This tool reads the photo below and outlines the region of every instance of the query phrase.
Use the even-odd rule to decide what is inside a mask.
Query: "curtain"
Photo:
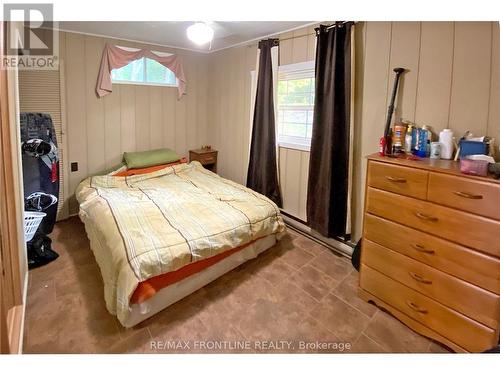
[[[129,51],[106,43],[104,48],[97,80],[96,91],[98,97],[102,97],[112,92],[111,71],[122,67],[135,60],[145,57],[156,61],[172,71],[178,80],[178,94],[179,98],[186,92],[186,80],[181,59],[177,55],[162,56],[158,56],[151,51],[146,49],[142,49],[135,51]]]
[[[323,25],[316,29],[317,41],[315,68],[315,96],[313,126],[310,155],[307,201],[307,216],[309,226],[324,236],[329,237],[345,236],[350,225],[348,221],[350,166],[351,124],[351,86],[352,80],[351,57],[351,33],[352,23],[336,23],[334,27],[330,27]]]
[[[259,42],[259,56],[257,78],[257,85],[252,128],[249,162],[247,177],[247,187],[260,193],[266,196],[280,207],[282,206],[282,201],[278,178],[276,139],[276,119],[274,107],[275,98],[274,97],[275,93],[274,84],[277,79],[275,71],[273,74],[273,54],[276,60],[279,43],[279,39],[267,39]],[[278,66],[274,63],[274,67]]]

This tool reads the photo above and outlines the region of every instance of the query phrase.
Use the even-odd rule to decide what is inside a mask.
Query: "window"
[[[178,86],[177,80],[173,72],[156,61],[145,57],[134,61],[121,68],[112,70],[111,77],[113,83],[136,84],[152,85],[171,86]],[[170,55],[165,53],[153,51],[154,54],[161,56],[165,56]],[[130,51],[136,51],[137,49],[122,47],[118,47]]]
[[[278,104],[278,142],[281,146],[299,149],[309,151],[312,134],[315,84],[314,73],[314,61],[305,63],[292,64],[279,67],[277,100]]]

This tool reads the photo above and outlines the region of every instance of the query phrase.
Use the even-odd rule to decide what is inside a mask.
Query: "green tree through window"
[[[311,76],[304,78],[280,79],[278,82],[278,139],[279,143],[295,144],[307,147],[310,145],[310,140],[312,133],[313,112],[314,100],[314,78]]]

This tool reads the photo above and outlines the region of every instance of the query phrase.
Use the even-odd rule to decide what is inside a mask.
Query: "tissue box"
[[[460,158],[463,158],[469,155],[486,154],[487,154],[487,144],[484,142],[474,141],[464,140],[460,140],[459,144],[460,148],[460,155],[459,153]]]

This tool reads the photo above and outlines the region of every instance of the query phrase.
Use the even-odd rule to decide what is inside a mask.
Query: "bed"
[[[123,326],[130,328],[207,284],[274,245],[285,232],[285,226],[278,207],[266,197],[234,182],[223,178],[203,168],[197,161],[189,163],[181,163],[133,175],[111,174],[86,178],[77,188],[76,197],[80,205],[79,215],[85,226],[91,247],[101,271],[104,283],[104,295],[108,311],[116,316]]]

